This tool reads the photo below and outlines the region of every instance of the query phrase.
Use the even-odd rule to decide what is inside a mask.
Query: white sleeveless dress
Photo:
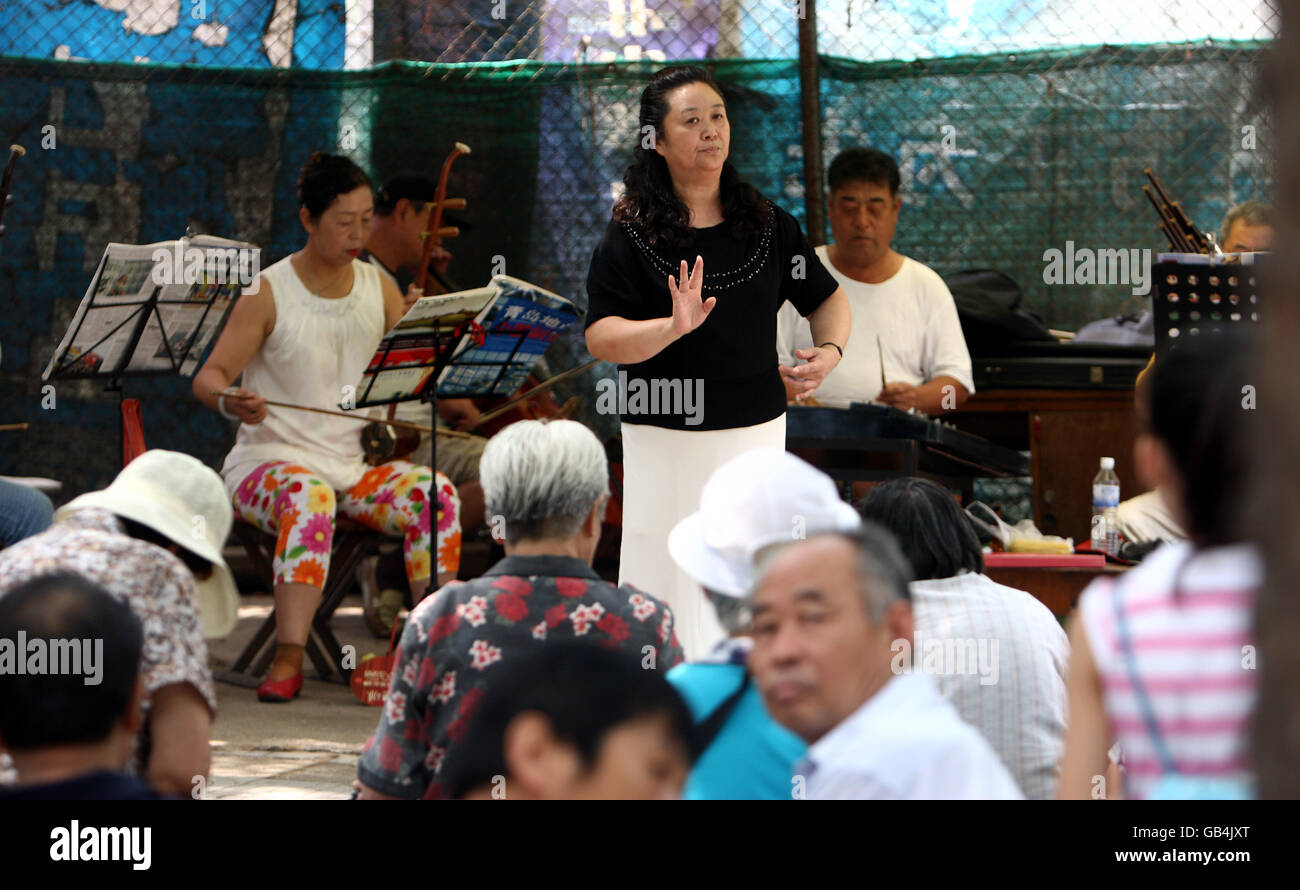
[[[338,299],[323,299],[307,291],[287,257],[262,272],[272,288],[276,317],[273,331],[243,371],[242,386],[272,400],[338,411],[347,394],[357,385],[385,331],[385,309],[379,273],[369,263],[353,260],[354,285],[348,296]],[[257,466],[277,459],[303,464],[339,493],[354,487],[368,468],[360,440],[361,422],[268,405],[266,419],[258,425],[241,424],[234,447],[227,456],[221,474],[232,500],[241,481]]]

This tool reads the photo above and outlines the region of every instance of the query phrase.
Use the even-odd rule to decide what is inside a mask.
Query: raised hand
[[[679,279],[669,274],[668,284],[673,300],[673,331],[679,336],[689,333],[701,325],[716,305],[716,297],[702,298],[703,275],[703,257],[697,256],[695,264],[688,277],[686,261],[682,260]],[[682,287],[677,286],[680,279]]]

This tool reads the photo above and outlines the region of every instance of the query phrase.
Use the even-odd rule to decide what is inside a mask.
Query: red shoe
[[[299,695],[303,685],[303,675],[301,671],[292,677],[279,681],[265,681],[256,689],[259,702],[274,702],[279,703],[288,702]]]

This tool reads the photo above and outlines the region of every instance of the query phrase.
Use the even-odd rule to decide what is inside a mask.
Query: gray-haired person
[[[480,698],[493,681],[494,666],[558,641],[579,641],[616,651],[644,669],[668,670],[683,659],[669,607],[651,594],[605,582],[591,568],[608,496],[608,467],[603,449],[592,432],[577,422],[518,421],[494,436],[483,453],[480,470],[490,527],[503,537],[507,556],[477,580],[451,583],[418,604],[402,634],[400,656],[379,725],[358,765],[362,798],[442,798],[447,794],[442,768],[447,756],[465,737]]]
[[[913,616],[908,590],[911,572],[892,535],[872,522],[855,532],[822,534],[758,553],[760,578],[752,600],[754,645],[748,664],[772,716],[811,745],[793,777],[794,795],[811,799],[1020,799],[1022,794],[986,740],[943,699],[929,675],[912,668]]]
[[[1246,201],[1231,208],[1225,216],[1220,229],[1220,244],[1223,250],[1229,253],[1266,251],[1271,248],[1274,232],[1274,216],[1272,208],[1258,201]]]

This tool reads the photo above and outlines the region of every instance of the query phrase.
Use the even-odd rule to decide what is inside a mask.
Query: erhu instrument
[[[451,166],[458,156],[472,153],[465,143],[457,142],[443,163],[436,188],[434,201],[430,207],[423,236],[424,242],[420,264],[412,285],[423,295],[429,271],[429,265],[434,249],[441,245],[442,239],[459,236],[459,228],[441,226],[443,209],[465,209],[465,198],[447,199],[446,192]],[[386,421],[374,421],[360,431],[367,462],[374,465],[409,454],[419,445],[420,433],[433,434],[432,428],[411,424],[402,424],[394,420],[397,403],[391,403],[388,409]],[[437,385],[435,380],[426,385]]]

